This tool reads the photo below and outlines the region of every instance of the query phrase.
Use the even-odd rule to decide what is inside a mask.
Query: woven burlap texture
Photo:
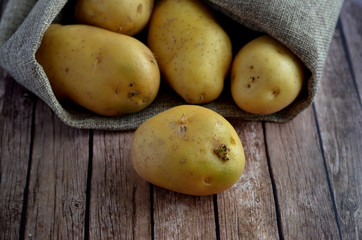
[[[204,106],[213,110],[228,118],[240,118],[245,120],[283,122],[290,120],[299,114],[313,102],[316,96],[329,47],[335,28],[343,0],[311,0],[307,1],[293,0],[274,0],[268,1],[260,0],[246,1],[226,0],[208,0],[203,1],[217,11],[243,26],[262,33],[267,33],[281,42],[297,55],[303,62],[310,72],[310,76],[305,83],[302,93],[296,101],[285,109],[277,113],[269,115],[257,115],[244,112],[235,105],[227,88],[217,100]],[[65,107],[60,104],[54,95],[46,75],[35,59],[35,54],[40,44],[44,33],[48,27],[61,12],[68,1],[64,0],[9,0],[0,23],[0,64],[15,80],[33,93],[46,103],[59,118],[67,125],[78,128],[117,130],[127,130],[136,128],[147,119],[167,109],[185,102],[166,86],[161,89],[155,101],[147,108],[139,113],[115,117],[103,117],[90,113],[79,108]]]

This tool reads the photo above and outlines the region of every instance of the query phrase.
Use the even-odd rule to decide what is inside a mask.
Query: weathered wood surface
[[[340,16],[341,25],[341,29],[342,33],[339,37],[342,39],[342,43],[346,49],[344,49],[347,56],[348,70],[346,71],[351,71],[351,76],[357,86],[359,94],[360,102],[362,99],[362,66],[361,68],[362,60],[362,51],[357,49],[361,49],[362,37],[362,0],[346,0],[341,12],[341,18]]]
[[[362,79],[362,21],[361,16],[362,4],[360,0],[346,0],[331,44],[316,102],[294,119],[284,124],[250,122],[231,120],[243,143],[247,161],[245,172],[237,183],[230,189],[214,196],[196,197],[175,193],[152,185],[142,180],[135,172],[130,162],[130,143],[134,132],[79,130],[67,127],[57,119],[46,105],[18,84],[4,71],[0,69],[0,239],[226,239],[362,239],[362,110],[361,101]],[[1,1],[1,10],[8,1]]]
[[[270,240],[279,238],[278,233],[276,205],[273,195],[273,188],[269,169],[262,123],[237,121],[230,121],[238,133],[243,145],[247,161],[245,171],[237,183],[229,190],[217,196],[218,212],[218,217],[220,232],[220,239],[266,239]]]
[[[29,162],[30,167],[29,188],[27,199],[25,230],[25,239],[84,239],[85,225],[86,199],[89,152],[89,135],[88,131],[74,129],[67,127],[58,120],[47,106],[39,100],[36,105],[32,151],[31,158]]]
[[[362,132],[362,119],[361,102],[359,98],[361,93],[356,88],[356,80],[361,84],[362,77],[361,70],[362,66],[361,49],[359,56],[359,63],[354,64],[354,59],[350,62],[345,60],[348,55],[344,51],[341,27],[335,33],[333,41],[330,48],[330,56],[327,61],[319,97],[315,104],[317,121],[318,121],[320,136],[323,147],[323,152],[331,186],[332,196],[337,209],[337,214],[341,235],[343,239],[362,239]],[[359,34],[362,34],[362,23],[359,23]],[[353,72],[350,71],[359,65],[359,69]],[[358,52],[349,48],[348,51],[354,52]],[[353,53],[356,57],[359,53]],[[359,8],[362,10],[362,3]]]
[[[0,90],[0,110],[1,114],[0,121],[0,174],[1,178],[0,187],[0,233],[1,239],[18,239],[21,230],[22,214],[24,211],[24,197],[27,193],[26,191],[28,168],[32,144],[32,127],[33,97],[23,88],[13,81],[8,75],[1,71]]]
[[[89,239],[150,239],[151,235],[151,214],[150,191],[150,185],[140,179],[133,168],[130,159],[130,143],[134,132],[110,132],[96,131],[93,136],[93,151],[90,187]]]
[[[276,186],[276,198],[279,209],[282,235],[287,239],[313,239],[316,235],[323,239],[338,239],[338,228],[334,215],[334,211],[323,161],[323,157],[319,143],[317,130],[312,108],[308,108],[294,120],[284,124],[279,124],[267,123],[265,127],[266,140],[272,175]]]

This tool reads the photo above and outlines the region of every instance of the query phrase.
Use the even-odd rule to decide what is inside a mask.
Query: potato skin
[[[150,18],[154,4],[154,0],[114,0],[110,1],[90,0],[77,0],[75,8],[75,19],[80,23],[96,26],[116,32],[132,36],[135,35],[145,28]]]
[[[220,115],[213,111],[203,107],[195,105],[182,105],[167,110],[144,122],[136,131],[132,139],[131,157],[133,165],[137,173],[145,180],[158,186],[174,191],[191,195],[208,195],[218,193],[231,187],[239,178],[244,170],[245,162],[245,157],[241,141],[231,124]],[[222,152],[223,145],[230,150]]]
[[[271,114],[279,111],[291,104],[296,98],[301,91],[305,75],[305,68],[301,61],[287,48],[279,42],[268,35],[264,35],[253,40],[244,46],[237,54],[232,65],[231,74],[231,90],[232,96],[235,102],[241,109],[254,114]]]
[[[156,5],[149,24],[148,41],[148,45],[155,55],[160,67],[162,75],[166,81],[187,103],[196,104],[200,104],[210,102],[216,99],[222,93],[225,78],[230,68],[232,57],[232,49],[230,40],[223,28],[219,25],[209,9],[202,5],[201,1],[181,0],[177,1],[173,0],[161,0]]]
[[[55,95],[61,101],[72,101],[97,114],[107,116],[114,116],[141,111],[149,105],[157,95],[160,83],[160,72],[156,61],[152,53],[144,44],[132,37],[116,33],[99,28],[85,25],[69,25],[63,26],[56,24],[52,24],[45,33],[41,45],[36,54],[36,58],[47,75]]]

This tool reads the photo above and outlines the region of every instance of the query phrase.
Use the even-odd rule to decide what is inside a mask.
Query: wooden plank
[[[323,146],[323,150],[338,213],[338,218],[343,239],[361,239],[362,235],[362,143],[362,109],[360,103],[344,52],[341,39],[341,33],[338,29],[335,33],[330,49],[318,97],[315,104],[322,142]],[[362,50],[360,46],[352,50],[362,54]],[[357,78],[362,79],[360,74]],[[361,69],[362,65],[358,67]]]
[[[0,239],[19,239],[24,193],[26,185],[27,174],[30,151],[33,104],[34,97],[29,92],[19,85],[8,75],[0,69],[0,175],[1,179],[0,184]]]
[[[149,184],[142,180],[137,174],[133,168],[130,158],[131,140],[134,132],[115,132],[98,131],[94,132],[91,187],[90,208],[90,226],[89,239],[151,239],[151,215],[150,192]]]
[[[296,118],[284,124],[270,123],[265,124],[266,141],[272,174],[275,184],[277,200],[280,212],[280,216],[281,232],[284,239],[314,239],[317,237],[320,239],[339,239],[338,228],[335,217],[334,210],[330,193],[322,154],[319,142],[318,133],[312,108],[310,106]]]
[[[35,129],[29,188],[29,193],[25,231],[25,239],[84,239],[84,233],[86,202],[87,175],[89,154],[89,132],[85,130],[79,130],[65,126],[51,111],[44,103],[39,100],[36,108]]]
[[[246,160],[246,166],[243,175],[235,185],[230,189],[218,195],[217,200],[219,216],[220,235],[220,239],[269,239],[279,239],[277,221],[277,216],[272,187],[271,180],[269,173],[264,140],[264,136],[262,124],[254,122],[231,121],[237,132],[243,144]]]
[[[154,222],[154,239],[209,239],[207,240],[217,239],[213,197],[211,196],[191,196],[174,192],[155,186],[154,187],[154,200],[153,204]]]
[[[341,11],[341,15],[340,19],[343,29],[343,35],[347,45],[348,55],[353,72],[354,81],[358,88],[360,101],[362,97],[362,65],[361,67],[362,59],[362,52],[361,48],[362,38],[362,0],[345,0],[343,7]]]

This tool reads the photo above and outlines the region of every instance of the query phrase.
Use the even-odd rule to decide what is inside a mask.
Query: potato
[[[245,157],[242,144],[237,134],[231,124],[219,114],[202,106],[194,105],[181,105],[167,110],[147,120],[136,130],[132,140],[131,155],[132,162],[136,171],[142,178],[151,183],[170,190],[191,195],[208,195],[218,193],[227,189],[237,182],[244,169],[245,161]]]
[[[196,104],[200,104],[210,102],[218,98],[224,87],[224,80],[229,70],[232,58],[232,51],[230,39],[223,29],[218,23],[212,13],[200,1],[182,0],[177,1],[173,0],[161,0],[156,5],[149,24],[148,41],[148,45],[154,53],[159,64],[162,75],[168,83],[187,103]]]
[[[61,101],[70,101],[78,104],[97,114],[107,116],[115,116],[140,111],[150,105],[157,95],[160,83],[160,72],[156,61],[151,51],[144,44],[132,37],[116,33],[99,28],[85,25],[69,25],[63,26],[56,24],[52,24],[45,33],[40,46],[36,54],[36,58],[46,73],[56,97]]]
[[[77,0],[75,8],[75,19],[80,23],[96,26],[131,36],[135,35],[145,28],[150,18],[154,4],[154,0],[114,0],[110,1],[90,0]]]
[[[279,42],[268,35],[264,35],[253,40],[244,46],[237,54],[232,65],[231,74],[231,90],[232,96],[235,102],[241,109],[254,114],[271,114],[281,110],[292,103],[301,91],[305,75],[304,66],[300,60],[287,48]]]

